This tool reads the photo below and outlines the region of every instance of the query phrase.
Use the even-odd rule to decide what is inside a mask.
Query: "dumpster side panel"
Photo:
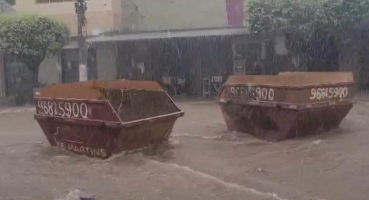
[[[143,119],[164,115],[173,113],[181,111],[179,109],[169,96],[163,91],[137,90],[107,90],[104,92],[106,95],[106,97],[117,112],[119,116],[123,123],[126,122]]]
[[[174,125],[178,117],[172,117],[167,119],[163,120],[154,121],[149,123],[145,123],[145,125],[136,124],[133,126],[122,129],[119,136],[118,142],[118,146],[117,151],[127,151],[141,148],[162,143],[164,141],[168,140],[171,133]]]
[[[106,158],[112,155],[115,151],[117,139],[119,133],[119,129],[112,129],[105,126],[94,127],[92,126],[86,126],[78,124],[58,122],[52,119],[47,120],[39,120],[39,123],[43,130],[48,140],[52,146],[58,147],[64,150],[70,151],[74,153],[81,154],[91,157]]]
[[[319,129],[324,131],[328,131],[332,129],[337,128],[342,121],[347,115],[353,106],[352,104],[347,104],[345,105],[340,105],[315,109],[307,110],[303,110],[299,111],[298,117],[295,126],[290,130],[296,130],[295,135],[305,135],[315,131],[315,130]],[[294,133],[289,133],[292,134]]]
[[[221,107],[222,113],[228,128],[228,130],[252,134],[257,138],[269,141],[280,141],[289,138],[303,136],[313,133],[320,130],[327,131],[338,127],[341,122],[346,116],[352,107],[352,104],[330,107],[308,110],[302,110],[300,111],[296,110],[266,107],[262,107],[228,104],[222,104]]]
[[[35,118],[38,122],[49,142],[53,146],[76,153],[92,157],[104,158],[109,157],[116,148],[116,143],[120,128],[121,122],[117,114],[112,108],[109,102],[105,100],[86,100],[46,98],[36,98],[36,113]]]
[[[53,136],[54,136],[54,133],[56,133],[56,129],[54,125],[50,123],[50,120],[37,120],[38,123],[47,139],[51,146],[56,146],[56,143]]]
[[[292,110],[282,110],[277,108],[265,107],[260,107],[240,105],[229,104],[225,104],[221,106],[222,113],[225,119],[227,126],[230,131],[236,131],[251,134],[258,138],[263,139],[269,141],[278,141],[289,137],[290,131],[297,119],[298,111]]]

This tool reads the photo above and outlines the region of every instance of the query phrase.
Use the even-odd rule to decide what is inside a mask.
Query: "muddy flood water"
[[[338,129],[327,133],[275,143],[264,142],[247,135],[228,131],[221,115],[219,107],[213,102],[181,102],[177,105],[187,113],[177,121],[169,142],[160,147],[129,155],[117,155],[105,160],[100,160],[72,154],[50,147],[37,123],[33,118],[34,109],[4,110],[0,112],[0,200],[77,200],[81,192],[93,193],[97,200],[145,199],[150,200],[187,200],[191,199],[208,200],[222,199],[227,200],[344,200],[352,199],[359,200],[369,199],[369,109],[368,96],[362,96]]]

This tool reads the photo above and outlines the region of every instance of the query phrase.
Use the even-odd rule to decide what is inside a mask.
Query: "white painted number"
[[[78,103],[62,102],[42,101],[38,101],[37,105],[38,107],[38,113],[42,115],[56,116],[63,117],[67,117],[80,118],[87,119],[88,117],[88,107],[86,103]]]
[[[84,117],[84,119],[88,118],[88,108],[86,104],[84,103],[83,102],[80,106],[80,113],[83,119]]]
[[[269,101],[273,101],[274,99],[275,93],[273,88],[265,88],[259,87],[253,88],[249,88],[245,86],[241,87],[231,87],[230,89],[230,93],[233,95],[237,95],[241,96],[245,95],[250,97],[248,98],[252,98],[253,96],[254,100],[260,101],[258,100],[264,101],[268,100]]]
[[[326,99],[339,98],[343,98],[347,97],[348,93],[348,88],[346,87],[337,87],[335,88],[313,88],[311,89],[311,93],[310,100],[319,100]]]
[[[269,89],[268,96],[269,101],[270,100],[274,100],[274,89]]]
[[[78,104],[74,103],[73,104],[72,108],[73,106],[73,117],[78,117],[79,115],[79,108]]]
[[[71,104],[67,102],[66,104],[65,102],[65,110],[67,111],[66,115],[67,117],[71,117],[71,116],[72,111]]]
[[[266,100],[273,101],[274,99],[274,89],[272,88],[262,88],[258,87],[256,88],[257,100]]]

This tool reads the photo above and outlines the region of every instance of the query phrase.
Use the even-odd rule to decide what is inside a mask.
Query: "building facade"
[[[93,37],[105,32],[116,30],[130,33],[152,31],[161,31],[177,29],[221,28],[243,26],[243,19],[245,0],[154,0],[150,1],[144,0],[86,0],[88,8],[86,12],[87,26],[87,33],[89,37]],[[12,2],[12,8],[21,13],[36,13],[60,20],[67,24],[73,36],[77,34],[77,18],[75,11],[74,4],[75,0],[8,0]],[[63,51],[64,58],[52,56],[48,56],[40,66],[39,75],[39,81],[49,85],[62,82],[64,78],[63,73],[64,68],[75,68],[78,62],[77,43],[72,43],[66,45]],[[97,45],[94,49],[96,57],[94,58],[98,79],[113,79],[120,75],[117,67],[119,58],[123,56],[118,52],[119,46],[113,42]],[[73,71],[78,73],[78,69]]]
[[[146,31],[176,29],[184,29],[214,27],[237,26],[242,26],[245,0],[155,0],[151,1],[143,0],[86,0],[88,7],[86,14],[87,22],[87,31],[89,35],[93,35],[112,30],[119,30],[124,29],[134,31]],[[12,2],[12,7],[18,12],[37,13],[61,20],[67,24],[71,31],[72,35],[77,33],[77,25],[74,4],[75,0],[6,0]]]
[[[129,30],[142,31],[167,30],[174,29],[188,29],[212,27],[223,27],[227,26],[227,13],[226,0],[157,0],[153,1],[141,0],[123,0],[123,11],[128,15],[124,15],[124,28]]]
[[[77,34],[77,18],[75,12],[74,4],[75,0],[15,0],[13,7],[17,12],[36,13],[50,17],[55,19],[60,20],[66,23],[70,30],[72,35]],[[87,23],[87,31],[89,35],[103,31],[118,29],[122,27],[122,0],[87,0],[88,5],[88,9],[86,13]]]

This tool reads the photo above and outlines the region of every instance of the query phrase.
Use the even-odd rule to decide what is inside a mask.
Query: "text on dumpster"
[[[274,89],[272,88],[253,87],[244,86],[235,86],[237,87],[232,87],[230,88],[230,92],[232,96],[244,96],[245,94],[250,99],[259,101],[258,100],[266,101],[265,100],[273,101],[275,96]]]
[[[76,102],[72,103],[68,102],[64,102],[60,101],[61,102],[49,101],[38,101],[37,105],[38,109],[38,114],[43,115],[53,116],[64,117],[82,118],[85,119],[89,118],[89,109],[86,103],[81,102],[77,103]]]
[[[105,149],[95,148],[79,145],[67,143],[67,144],[61,142],[57,142],[57,147],[61,148],[61,149],[70,151],[87,155],[95,157],[105,157],[107,156],[107,152]]]
[[[346,87],[334,87],[328,88],[328,87],[326,88],[313,88],[311,89],[311,93],[310,100],[319,100],[337,98],[344,98],[348,96],[348,88]]]

